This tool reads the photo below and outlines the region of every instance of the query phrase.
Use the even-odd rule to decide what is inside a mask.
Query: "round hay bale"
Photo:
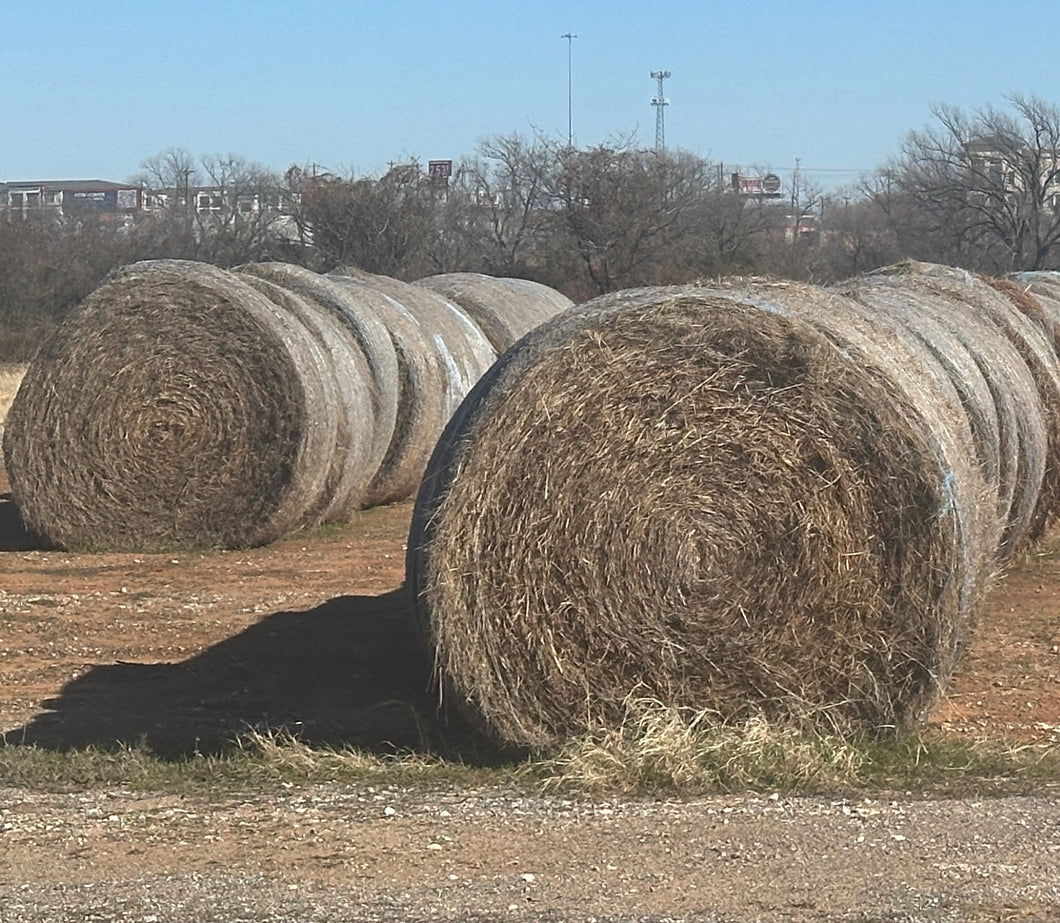
[[[446,374],[446,420],[450,417],[473,386],[497,358],[497,354],[481,329],[461,308],[441,295],[399,280],[366,272],[355,267],[342,267],[329,275],[343,276],[361,281],[389,297],[417,321],[434,345]]]
[[[246,264],[236,268],[239,275],[256,277],[273,283],[312,303],[342,325],[345,332],[358,346],[366,359],[371,375],[366,392],[372,404],[375,424],[367,447],[364,482],[365,487],[379,470],[390,449],[396,425],[400,395],[400,369],[392,338],[383,319],[370,307],[355,299],[351,299],[349,290],[328,277],[292,264],[271,262]],[[330,521],[341,521],[367,504],[362,493],[354,490],[348,497],[348,506],[335,505],[328,513]]]
[[[933,315],[960,332],[963,345],[972,352],[995,397],[1001,426],[1002,452],[1007,444],[1016,463],[1002,472],[1002,493],[1014,486],[1016,491],[1010,509],[1005,547],[1011,552],[1039,540],[1054,522],[1060,507],[1060,471],[1055,460],[1060,459],[1060,370],[1049,333],[1019,306],[987,282],[960,269],[909,261],[868,274],[864,281],[869,286],[881,285],[907,292],[918,311],[926,311],[929,305]]]
[[[1055,349],[1060,347],[1060,273],[1049,271],[1027,271],[1013,274],[1008,280],[999,280],[1008,285],[1001,289],[1022,311],[1029,298],[1039,308],[1044,319],[1045,328],[1051,337]],[[1015,298],[1011,294],[1014,288],[1018,293]]]
[[[1055,352],[1060,339],[1060,317],[1052,316],[1029,286],[1014,280],[994,277],[983,277],[983,281],[1005,296],[1008,301],[1022,314],[1041,330],[1047,341],[1051,343]],[[1055,294],[1060,299],[1060,288]]]
[[[483,331],[498,355],[531,330],[555,315],[573,306],[573,302],[555,289],[537,282],[517,278],[495,277],[478,273],[463,272],[434,275],[417,280],[414,284],[431,290],[460,306]]]
[[[316,503],[305,511],[303,527],[347,520],[352,512],[365,505],[369,484],[375,473],[377,463],[372,454],[377,428],[373,401],[374,377],[360,342],[350,335],[347,324],[331,311],[273,282],[249,273],[241,273],[239,279],[259,291],[308,330],[320,347],[316,357],[326,394],[311,425],[318,429],[322,449],[330,460],[326,483]]]
[[[176,261],[148,261],[120,270],[94,292],[42,346],[31,364],[10,409],[4,439],[4,456],[14,495],[27,528],[55,545],[67,549],[146,550],[187,546],[239,547],[266,543],[300,526],[305,509],[314,507],[329,478],[328,427],[314,425],[331,414],[325,362],[318,344],[300,324],[234,275],[204,264]]]
[[[548,748],[573,735],[621,721],[628,696],[638,693],[734,721],[756,715],[845,731],[887,732],[916,725],[934,705],[960,652],[982,573],[967,573],[991,553],[974,549],[964,509],[983,484],[975,464],[966,481],[940,453],[934,413],[806,322],[761,297],[691,287],[618,292],[573,309],[534,329],[503,356],[469,395],[438,444],[417,499],[409,540],[407,581],[435,655],[436,673],[447,698],[499,739],[527,748]]]
[[[343,275],[333,274],[327,277],[345,292],[349,300],[382,320],[391,337],[399,368],[398,406],[393,434],[387,451],[364,494],[363,505],[369,507],[409,499],[415,495],[431,453],[450,416],[449,374],[430,332],[398,301],[366,282]]]

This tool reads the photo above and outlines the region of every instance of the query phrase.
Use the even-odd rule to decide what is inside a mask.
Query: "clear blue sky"
[[[648,148],[655,140],[654,70],[667,70],[666,144],[730,165],[757,166],[788,176],[797,158],[805,174],[826,188],[852,181],[896,153],[906,132],[932,123],[931,105],[1004,106],[1006,94],[1021,93],[1060,103],[1055,47],[1057,0],[773,0],[651,0],[606,2],[470,0],[289,0],[3,0],[4,39],[0,62],[0,179],[128,179],[152,154],[179,147],[195,156],[236,154],[282,172],[289,164],[318,165],[338,173],[379,174],[390,160],[460,159],[487,137],[536,131],[565,140],[568,126],[568,42],[560,36],[571,31],[572,118],[575,143],[588,147],[631,132]]]

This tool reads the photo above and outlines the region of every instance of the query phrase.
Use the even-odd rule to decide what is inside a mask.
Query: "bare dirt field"
[[[493,790],[420,791],[339,784],[292,789],[281,795],[197,798],[120,790],[50,793],[0,787],[0,923],[34,920],[660,920],[971,920],[1060,919],[1060,792],[961,802],[902,793],[864,798],[713,797],[684,803],[533,797]],[[352,525],[245,551],[153,555],[65,553],[39,549],[22,530],[6,482],[0,477],[0,726],[7,740],[57,749],[122,741],[172,756],[217,748],[251,727],[292,729],[309,743],[428,749],[468,733],[440,722],[427,689],[428,667],[401,591],[409,504],[366,512]],[[975,738],[1060,744],[1060,554],[1048,547],[1018,563],[999,585],[947,701],[932,721]]]

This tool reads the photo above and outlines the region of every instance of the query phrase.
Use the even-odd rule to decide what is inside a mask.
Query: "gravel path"
[[[860,798],[713,797],[686,802],[607,801],[530,797],[486,791],[422,793],[391,788],[336,786],[289,790],[282,795],[216,799],[140,795],[121,791],[45,794],[0,788],[0,923],[79,921],[292,921],[637,921],[808,920],[913,921],[1060,920],[1060,794],[961,801],[907,796]]]

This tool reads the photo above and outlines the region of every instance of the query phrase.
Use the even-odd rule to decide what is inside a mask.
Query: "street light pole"
[[[568,149],[573,148],[572,116],[572,41],[579,36],[569,32],[560,36],[568,41]]]

